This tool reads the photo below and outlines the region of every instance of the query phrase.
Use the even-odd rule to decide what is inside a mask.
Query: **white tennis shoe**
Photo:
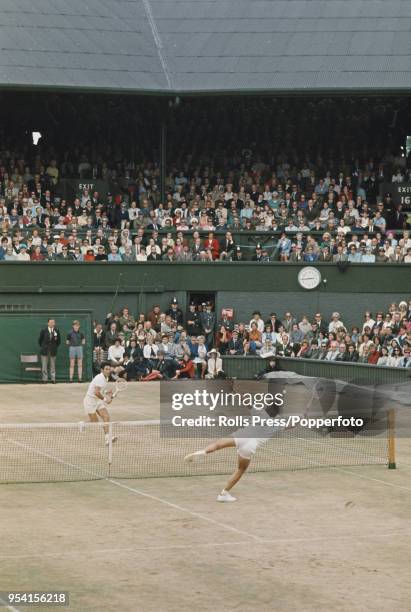
[[[205,458],[206,454],[205,450],[200,450],[189,454],[184,457],[184,461],[190,463],[190,462],[194,462]]]
[[[220,502],[233,502],[237,501],[237,498],[231,495],[228,491],[224,490],[217,496],[217,501]]]

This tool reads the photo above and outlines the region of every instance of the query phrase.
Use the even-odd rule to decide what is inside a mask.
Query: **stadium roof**
[[[269,92],[346,92],[352,91],[405,92],[411,90],[411,2],[406,0],[80,0],[0,0],[0,88],[36,88],[122,92],[158,93]]]

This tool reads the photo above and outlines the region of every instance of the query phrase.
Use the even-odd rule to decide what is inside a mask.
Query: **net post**
[[[395,441],[395,409],[392,408],[388,410],[387,420],[388,432],[388,469],[396,469],[396,464]]]
[[[108,426],[109,430],[109,435],[108,454],[108,463],[111,467],[113,450],[113,446],[112,437],[113,439],[112,430],[112,422],[109,422]]]

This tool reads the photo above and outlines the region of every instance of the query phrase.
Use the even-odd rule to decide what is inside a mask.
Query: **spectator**
[[[55,258],[60,261],[73,261],[73,255],[68,251],[68,247],[67,246],[63,244],[60,253],[56,255],[58,256]],[[94,257],[93,251],[91,248],[91,252],[93,255],[93,259]]]
[[[319,348],[318,341],[318,340],[314,338],[311,343],[311,345],[308,350],[304,354],[305,358],[310,359],[320,359],[323,353],[323,351],[320,346]]]
[[[290,342],[289,337],[286,333],[282,333],[281,338],[281,340],[278,344],[276,348],[276,353],[278,356],[287,357],[294,357],[294,348],[292,344]]]
[[[358,352],[353,344],[349,344],[347,347],[347,353],[344,360],[345,361],[354,363],[359,361],[359,356]]]
[[[114,245],[112,245],[109,253],[108,254],[108,261],[111,262],[121,262],[122,260],[122,258],[119,252],[118,251],[118,247]]]
[[[235,329],[232,334],[232,336],[228,343],[228,354],[231,355],[242,355],[243,353],[243,344],[241,340],[239,338],[238,333]]]
[[[6,252],[4,256],[4,260],[7,261],[17,261],[17,256],[14,251],[12,247],[7,247]]]
[[[411,263],[411,247],[409,247],[406,252],[406,254],[403,259],[403,262],[406,263]]]
[[[217,334],[217,341],[216,343],[218,348],[221,355],[227,354],[229,344],[232,335],[229,329],[228,329],[223,325],[221,325],[218,333]]]
[[[91,249],[87,249],[86,253],[83,257],[83,261],[87,262],[91,262],[95,261],[96,257],[94,253],[94,250],[90,248]],[[63,247],[63,251],[67,249],[67,247]],[[69,254],[69,257],[72,258],[72,256],[73,255]]]
[[[305,335],[303,331],[302,331],[297,323],[294,323],[291,330],[289,335],[290,339],[290,341],[292,344],[300,346],[304,339]],[[295,349],[298,351],[298,348]]]
[[[347,257],[347,261],[354,263],[360,263],[361,259],[361,255],[357,250],[357,248],[355,244],[351,244],[349,248],[349,252]]]
[[[341,329],[345,328],[344,324],[340,319],[340,315],[338,312],[334,312],[331,317],[331,320],[328,327],[328,331],[331,332],[336,332],[340,329]]]
[[[312,246],[308,246],[306,251],[304,255],[304,261],[308,263],[312,263],[317,261],[318,259],[318,254],[314,252],[314,250]]]
[[[121,338],[117,336],[113,344],[108,348],[108,358],[112,366],[115,367],[121,366],[124,360],[124,356],[125,350],[124,346],[121,343]]]
[[[259,352],[260,357],[265,358],[274,357],[275,355],[275,345],[274,347],[272,341],[270,338],[266,338]]]
[[[408,348],[408,346],[404,348],[403,355],[398,361],[396,367],[403,368],[409,368],[411,367],[411,363],[410,348]]]
[[[172,302],[171,302],[169,307],[166,311],[166,315],[170,316],[173,321],[178,325],[183,325],[184,319],[183,313],[180,307],[176,298],[173,298]]]
[[[251,351],[255,352],[262,347],[262,333],[259,331],[257,323],[253,321],[250,326],[249,335],[248,333],[248,338],[250,345]]]
[[[48,370],[50,369],[50,378],[52,383],[56,384],[56,359],[58,348],[61,342],[60,332],[56,327],[56,321],[52,318],[48,318],[47,327],[41,330],[38,342],[39,342],[42,368],[42,382],[47,384],[49,374]]]
[[[3,237],[1,240],[0,245],[0,261],[5,259],[5,257],[8,247],[9,249],[8,239],[7,237]]]
[[[78,382],[82,382],[83,366],[83,348],[85,344],[85,336],[80,330],[80,323],[78,320],[74,320],[72,324],[72,328],[67,336],[66,343],[69,348],[69,382],[73,382],[76,360],[77,362],[78,378]]]
[[[332,341],[325,355],[325,360],[330,361],[335,361],[340,354],[338,343],[336,341]]]
[[[102,362],[106,360],[106,334],[101,323],[96,323],[93,334],[93,362],[101,364]]]
[[[312,357],[312,353],[310,352],[310,348],[309,343],[307,340],[303,340],[301,344],[301,346],[296,354],[296,357],[301,358],[310,358]]]
[[[284,318],[281,323],[286,333],[290,333],[294,324],[297,322],[295,318],[291,313],[290,311],[287,311],[284,316]]]
[[[373,343],[371,343],[369,347],[368,359],[368,363],[374,365],[376,365],[380,357],[380,353],[377,348],[377,346]]]
[[[135,326],[135,321],[134,317],[130,314],[129,309],[128,307],[124,307],[121,311],[118,322],[118,323],[122,329],[125,325],[129,330],[133,330]]]
[[[146,343],[143,347],[143,356],[149,366],[152,367],[154,366],[154,363],[157,358],[159,348],[157,344],[155,344],[152,334],[147,334],[145,340],[146,338]]]
[[[212,347],[214,343],[215,314],[212,311],[212,306],[211,302],[207,302],[205,310],[200,313],[200,321],[203,333],[205,337],[205,341],[208,347]]]
[[[260,311],[257,310],[253,312],[252,317],[252,318],[249,323],[249,328],[254,323],[256,324],[257,328],[260,333],[263,333],[264,329],[264,322],[262,318],[261,319],[261,315]]]
[[[388,350],[386,347],[382,347],[381,352],[381,354],[377,362],[377,365],[380,366],[386,366],[388,365],[388,361],[389,355]]]
[[[189,354],[184,354],[183,358],[180,362],[176,370],[176,375],[175,373],[174,379],[183,378],[195,378],[195,364],[191,359]]]
[[[19,261],[30,261],[30,256],[28,252],[27,251],[27,245],[25,244],[20,244],[20,247],[17,253],[16,260]]]
[[[303,333],[304,337],[310,332],[312,331],[312,326],[309,322],[307,315],[303,315],[302,319],[298,326],[301,332]]]
[[[198,343],[196,349],[196,355],[193,360],[196,365],[197,371],[199,374],[201,379],[205,379],[205,374],[207,367],[207,363],[206,359],[208,351],[207,347],[205,343],[205,336],[198,336]]]
[[[119,322],[119,318],[116,314],[112,320],[111,312],[107,317],[106,322],[108,322],[108,330],[105,339],[106,344],[107,348],[115,344],[115,342],[118,336],[118,332],[120,328]]]
[[[206,378],[216,379],[217,378],[225,378],[225,374],[223,370],[222,364],[222,360],[219,354],[216,349],[211,349],[208,354],[207,371]]]
[[[31,256],[30,257],[31,261],[43,261],[44,259],[44,257],[42,253],[41,252],[41,247],[39,246],[35,246],[32,250]]]
[[[338,348],[338,354],[336,358],[336,361],[348,361],[349,359],[349,355],[347,347],[345,343],[341,342],[340,341]]]
[[[95,255],[95,261],[108,261],[108,257],[106,253],[105,252],[104,246],[100,245],[97,248],[97,252]]]
[[[390,367],[397,367],[402,357],[401,350],[399,347],[395,347],[392,352],[387,359],[387,366]]]
[[[157,360],[154,368],[145,376],[141,377],[141,382],[146,382],[152,380],[160,380],[164,379],[166,380],[171,378],[176,374],[172,370],[172,365],[165,359],[165,355],[164,351],[160,349],[158,352]]]

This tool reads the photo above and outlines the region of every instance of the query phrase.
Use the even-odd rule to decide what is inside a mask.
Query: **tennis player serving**
[[[99,416],[105,424],[111,421],[107,406],[113,401],[114,390],[109,388],[109,380],[112,373],[112,366],[108,363],[101,363],[101,372],[95,376],[89,385],[86,395],[83,402],[85,412],[91,422],[98,422]],[[105,435],[105,443],[109,446],[109,426],[106,424],[103,427]],[[114,435],[110,441],[114,443],[117,439]]]

